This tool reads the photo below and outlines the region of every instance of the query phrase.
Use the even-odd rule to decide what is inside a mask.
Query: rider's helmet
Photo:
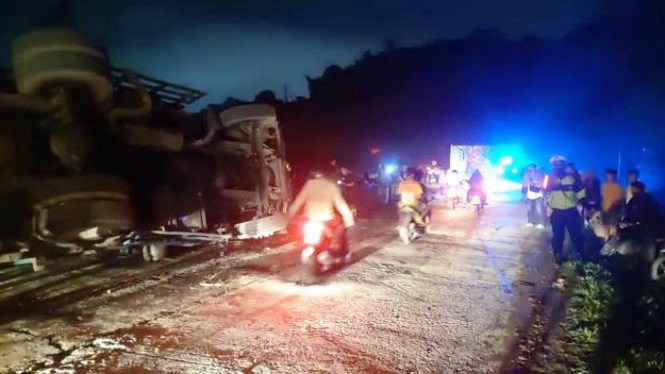
[[[312,179],[319,178],[323,178],[325,175],[325,173],[321,171],[323,170],[319,168],[313,168],[309,173],[309,177]]]
[[[416,176],[418,172],[416,168],[412,167],[407,167],[404,172],[404,177],[411,176]]]
[[[335,167],[329,163],[323,162],[315,162],[310,169],[309,176],[311,178],[320,178],[329,177],[333,175],[335,171]]]
[[[565,157],[560,155],[555,155],[550,158],[550,164],[558,166],[563,166],[566,162],[567,161]]]
[[[557,155],[554,156],[550,158],[550,163],[555,173],[563,175],[567,159],[563,156]]]

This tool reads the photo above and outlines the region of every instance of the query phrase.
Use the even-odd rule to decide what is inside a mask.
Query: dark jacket
[[[639,230],[642,235],[653,236],[658,236],[662,235],[659,228],[662,216],[661,210],[659,205],[652,196],[644,193],[634,196],[626,206],[624,216],[622,221],[635,224],[639,224]]]
[[[481,189],[483,184],[484,178],[481,173],[477,170],[472,173],[472,174],[469,180],[469,182],[470,188],[474,190]]]
[[[586,198],[589,203],[595,203],[599,204],[601,200],[601,184],[599,180],[595,178],[590,179],[584,179],[584,186],[586,190]]]

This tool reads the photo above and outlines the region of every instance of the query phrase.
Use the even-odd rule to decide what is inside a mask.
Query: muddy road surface
[[[148,266],[133,263],[91,264],[53,282],[34,280],[29,294],[0,290],[0,344],[0,373],[433,373],[496,373],[503,368],[515,341],[515,330],[529,318],[530,298],[552,270],[544,232],[523,229],[524,206],[516,204],[498,204],[489,207],[479,218],[473,210],[435,210],[430,234],[406,246],[397,239],[394,219],[361,220],[353,230],[352,248],[358,261],[330,276],[313,279],[298,265],[299,255],[291,244],[266,248],[256,247],[254,252],[208,248],[200,253]],[[12,285],[15,290],[25,285]]]

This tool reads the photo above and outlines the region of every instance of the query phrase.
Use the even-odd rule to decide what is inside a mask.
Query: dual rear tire
[[[660,256],[656,258],[651,267],[651,277],[653,280],[660,281],[665,279],[665,255],[660,254]]]

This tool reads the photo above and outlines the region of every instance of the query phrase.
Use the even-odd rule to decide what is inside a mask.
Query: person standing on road
[[[381,198],[385,204],[390,204],[392,197],[393,192],[392,185],[393,185],[392,174],[395,173],[394,166],[390,165],[386,165],[380,164],[378,172],[378,181],[380,192]]]
[[[584,173],[582,177],[586,193],[587,207],[587,215],[589,215],[600,208],[600,204],[602,199],[601,186],[600,182],[596,176],[595,171],[589,171]]]
[[[621,214],[621,210],[625,200],[621,186],[617,182],[617,171],[609,168],[606,172],[606,180],[603,184],[601,193],[602,197],[602,203],[601,203],[603,223],[606,225],[616,225],[618,222]]]
[[[545,222],[544,190],[548,176],[537,169],[537,165],[531,163],[527,168],[523,178],[523,192],[529,205],[527,217],[528,220],[526,226],[531,227],[535,226],[539,229],[543,229]]]
[[[638,182],[639,180],[639,172],[636,170],[630,170],[628,173],[628,178],[627,185],[625,193],[626,201],[626,203],[629,203],[633,195],[632,183]]]
[[[575,170],[569,166],[565,166],[565,158],[558,156],[554,156],[551,161],[554,170],[548,181],[546,202],[552,212],[550,218],[553,233],[552,242],[552,247],[556,262],[561,263],[563,259],[563,252],[565,233],[567,230],[571,239],[575,252],[581,254],[584,248],[584,240],[582,232],[582,222],[578,206],[586,195],[584,187],[581,182],[575,175]]]
[[[472,174],[468,181],[469,185],[469,188],[467,192],[466,202],[468,203],[471,202],[472,197],[475,193],[480,199],[480,201],[483,206],[487,204],[487,194],[484,183],[484,178],[480,170],[476,169]]]
[[[630,183],[633,194],[631,201],[625,206],[625,214],[620,223],[628,225],[621,230],[629,231],[627,235],[643,256],[646,261],[650,264],[654,261],[656,253],[655,248],[656,239],[662,236],[662,229],[660,229],[663,218],[661,207],[651,195],[646,193],[646,188],[643,182],[638,181]]]

